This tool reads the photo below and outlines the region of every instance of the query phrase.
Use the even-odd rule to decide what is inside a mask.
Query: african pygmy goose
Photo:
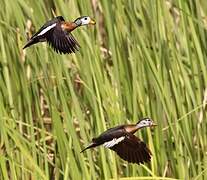
[[[76,40],[71,33],[73,30],[80,26],[91,24],[93,25],[97,23],[96,22],[88,16],[83,16],[78,18],[73,22],[65,22],[64,18],[62,16],[58,16],[47,22],[34,34],[23,48],[24,49],[34,44],[41,42],[48,42],[57,53],[64,53],[62,54],[70,53],[74,52],[79,49],[80,45],[79,44]]]
[[[145,127],[149,127],[156,126],[156,124],[149,118],[143,118],[136,124],[124,125],[120,125],[109,129],[104,132],[99,136],[97,138],[93,138],[91,144],[90,144],[84,149],[80,152],[84,152],[87,149],[95,147],[101,145],[114,151],[123,159],[131,163],[143,164],[145,162],[149,162],[151,159],[151,152],[144,142],[142,141],[134,135],[135,132],[140,129]]]

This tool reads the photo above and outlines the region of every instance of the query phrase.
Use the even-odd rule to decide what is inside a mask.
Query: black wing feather
[[[38,35],[39,33],[49,26],[55,23],[56,23],[60,22],[58,23],[63,22],[65,21],[63,17],[62,16],[58,16],[48,21],[31,37],[31,39]]]
[[[114,146],[109,149],[111,149],[117,153],[121,158],[129,162],[133,163],[142,164],[145,162],[149,162],[151,159],[151,154],[150,150],[147,147],[145,143],[140,140],[135,136],[132,134],[128,134],[123,141],[122,141]]]
[[[65,31],[61,29],[61,24],[57,24],[56,28],[52,29],[54,30],[50,32],[46,38],[48,42],[56,52],[63,53],[63,54],[75,52],[77,50],[79,50],[80,45],[78,43],[72,35],[72,34]]]
[[[62,16],[58,16],[54,18],[53,19],[48,21],[33,35],[23,48],[24,49],[30,46],[39,42],[46,41],[46,36],[47,38],[56,27],[55,25],[53,28],[52,28],[47,32],[42,35],[39,35],[43,30],[55,23],[60,24],[65,21],[63,17]]]

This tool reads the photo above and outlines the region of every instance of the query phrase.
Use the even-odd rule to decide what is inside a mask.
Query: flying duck
[[[34,44],[41,42],[48,42],[49,45],[58,53],[62,54],[71,53],[75,53],[76,50],[79,50],[80,45],[79,44],[76,40],[71,33],[73,30],[80,26],[91,24],[94,25],[96,24],[95,20],[92,19],[88,16],[83,16],[78,18],[73,22],[66,22],[62,16],[58,16],[48,21],[31,37],[31,38],[23,48],[24,49]]]
[[[149,118],[143,118],[136,124],[124,125],[120,125],[109,129],[104,132],[96,138],[93,138],[91,143],[84,149],[80,152],[83,152],[88,149],[98,146],[102,145],[105,147],[110,149],[114,151],[123,159],[129,162],[130,163],[143,164],[144,162],[148,162],[151,160],[151,156],[152,154],[148,147],[147,147],[145,143],[135,136],[134,133],[138,130],[145,127],[149,127],[156,126],[156,124]]]

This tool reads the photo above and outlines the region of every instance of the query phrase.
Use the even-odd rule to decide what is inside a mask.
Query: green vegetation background
[[[140,179],[207,179],[207,121],[206,117],[207,85],[207,0],[181,0],[112,0],[63,0],[36,0],[0,0],[1,7],[0,12],[0,179],[25,180],[34,179]],[[155,129],[144,129],[136,134],[146,142],[154,154],[151,163],[140,166],[128,163],[120,159],[115,153],[103,148],[99,148],[80,154],[81,150],[89,143],[91,139],[110,127],[125,123],[136,123],[140,117],[152,117],[158,125]],[[44,43],[29,48],[25,51],[21,50],[27,39],[27,35],[31,36],[45,21],[50,19],[55,15],[61,15],[71,21],[82,15],[89,15],[95,18],[97,22],[96,27],[80,27],[73,34],[82,46],[78,53],[70,55],[58,55]]]

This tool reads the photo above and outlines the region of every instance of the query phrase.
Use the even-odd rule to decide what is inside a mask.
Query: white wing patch
[[[125,139],[125,136],[123,136],[121,137],[112,139],[112,140],[104,143],[103,146],[107,148],[108,148],[112,147]]]
[[[37,36],[40,36],[44,34],[56,26],[56,23],[55,23],[51,25],[42,30]]]

